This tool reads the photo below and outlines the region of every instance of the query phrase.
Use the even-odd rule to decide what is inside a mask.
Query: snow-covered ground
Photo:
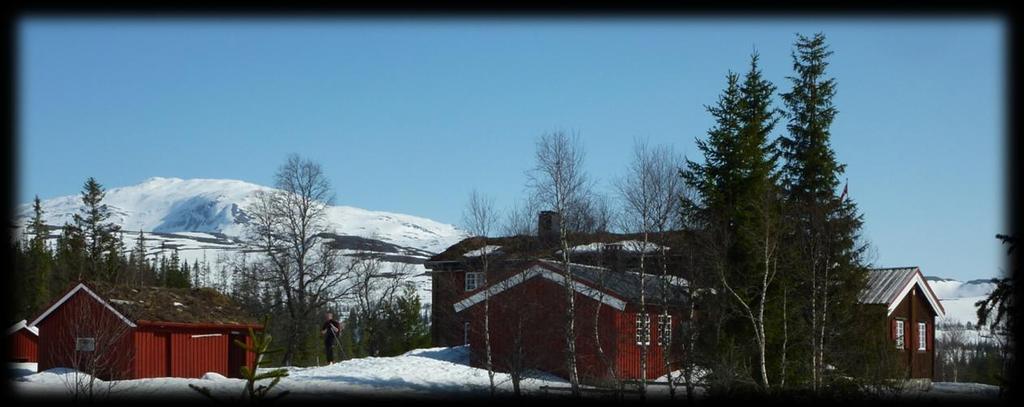
[[[417,349],[400,356],[354,359],[320,367],[288,367],[289,376],[283,379],[271,394],[289,390],[288,399],[319,398],[333,398],[342,399],[374,397],[428,399],[445,399],[471,397],[484,397],[488,395],[488,378],[485,370],[468,366],[468,348],[463,347]],[[208,388],[217,399],[226,400],[239,397],[244,387],[244,380],[232,379],[211,372],[197,379],[173,378],[157,378],[98,383],[96,388],[102,390],[110,388],[110,392],[101,397],[134,399],[142,397],[184,398],[202,400],[203,396],[189,388],[189,384]],[[68,383],[73,383],[76,373],[68,369],[53,369],[37,373],[35,364],[9,364],[12,388],[19,396],[57,398],[71,398]],[[998,395],[998,387],[971,383],[940,383],[925,390],[909,390],[900,395],[901,399],[916,400],[941,399],[995,399]],[[546,390],[541,387],[547,386],[564,389],[569,386],[566,380],[541,372],[533,372],[522,383],[523,394],[562,396],[567,392]],[[495,379],[500,395],[512,395],[512,385],[508,374],[497,373]],[[655,399],[668,397],[668,386],[651,385],[648,396]],[[591,392],[584,392],[586,398],[604,397]],[[679,387],[677,396],[682,397],[685,390]],[[703,389],[698,388],[698,396],[703,396]],[[663,382],[667,378],[663,377],[656,380]]]
[[[934,382],[930,388],[922,390],[908,390],[900,395],[900,399],[911,401],[993,401],[998,400],[999,394],[999,386],[975,383]]]
[[[288,367],[289,376],[281,381],[274,391],[290,391],[289,398],[336,396],[341,397],[367,397],[372,396],[426,398],[445,398],[453,396],[486,396],[488,391],[488,378],[485,370],[468,366],[468,349],[464,347],[418,349],[396,357],[365,358],[348,360],[327,366],[302,368]],[[181,396],[192,398],[203,397],[189,388],[188,384],[206,387],[217,397],[225,398],[236,397],[243,388],[244,381],[215,374],[208,374],[201,379],[161,378],[117,381],[110,393],[110,397]],[[54,369],[34,374],[35,366],[11,366],[13,389],[20,395],[70,397],[66,384],[75,373],[67,369]],[[557,377],[537,372],[522,382],[522,390],[529,395],[541,392],[540,386],[566,387],[568,382]],[[508,374],[498,373],[495,378],[500,392],[511,394],[512,385]],[[105,383],[101,383],[99,388],[104,388]]]

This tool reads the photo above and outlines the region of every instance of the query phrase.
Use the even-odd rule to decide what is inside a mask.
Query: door
[[[170,359],[171,355],[170,347],[171,343],[169,332],[152,332],[152,343],[144,348],[139,350],[145,352],[145,365],[141,377],[167,377],[171,376],[171,363]]]
[[[246,354],[246,350],[235,343],[236,339],[244,344],[246,341],[246,335],[232,331],[229,336],[227,356],[228,354],[228,377],[233,378],[242,378],[240,368],[245,365]]]

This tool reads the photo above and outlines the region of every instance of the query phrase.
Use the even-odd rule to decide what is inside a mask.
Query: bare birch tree
[[[648,253],[654,251],[659,253],[663,286],[661,291],[663,295],[667,293],[668,268],[664,235],[673,225],[680,210],[680,197],[683,182],[677,175],[682,162],[668,146],[662,145],[651,147],[646,140],[635,140],[633,158],[624,177],[615,182],[624,206],[624,222],[627,231],[639,232],[642,236],[642,243],[632,249],[639,250],[640,294],[640,309],[646,313],[647,304],[645,278],[648,266],[647,259]],[[639,390],[642,398],[646,395],[648,343],[641,343],[640,362],[641,377]],[[662,321],[668,318],[668,307],[662,306]],[[666,344],[664,363],[669,367],[669,352]],[[658,238],[660,244],[652,244],[652,234]],[[671,387],[671,369],[669,368],[669,382]],[[674,393],[674,388],[669,390]]]
[[[292,154],[277,171],[275,179],[275,190],[257,192],[255,200],[245,211],[251,218],[247,226],[248,244],[266,256],[267,273],[260,273],[260,279],[282,290],[284,306],[287,313],[285,345],[282,364],[290,365],[300,344],[303,333],[309,331],[311,317],[317,310],[347,295],[351,276],[338,266],[338,250],[331,245],[325,212],[333,198],[329,181],[319,164]]]
[[[465,210],[463,214],[463,222],[466,229],[474,236],[483,238],[484,242],[478,257],[481,265],[483,291],[485,296],[483,302],[484,309],[483,316],[485,355],[485,366],[488,372],[489,384],[491,396],[495,395],[496,390],[494,380],[495,374],[492,361],[490,318],[490,292],[488,280],[489,276],[489,261],[491,246],[487,244],[487,238],[495,227],[497,217],[492,199],[479,193],[474,189],[471,193]]]
[[[381,326],[380,322],[384,318],[385,310],[399,293],[405,283],[410,267],[404,263],[398,263],[392,272],[385,272],[380,254],[374,253],[357,253],[350,256],[352,260],[346,264],[347,273],[353,278],[351,288],[354,299],[354,308],[357,319],[357,325],[366,331],[359,332],[360,342],[367,345],[366,349],[371,356],[379,356],[381,338],[375,330]]]
[[[535,166],[528,174],[530,186],[536,199],[550,209],[560,214],[563,219],[573,219],[576,215],[573,211],[579,207],[578,203],[586,198],[589,186],[588,179],[583,167],[585,154],[578,136],[569,136],[563,132],[555,132],[542,135],[536,142]],[[575,318],[576,308],[572,284],[565,284],[566,306],[565,325],[566,365],[573,396],[578,398],[580,394],[577,362]],[[558,224],[558,234],[562,264],[568,281],[574,280],[570,262],[570,240],[568,222],[563,221]]]

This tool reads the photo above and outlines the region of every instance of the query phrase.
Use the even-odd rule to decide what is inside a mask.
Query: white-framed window
[[[672,318],[671,315],[663,314],[659,315],[658,322],[658,338],[659,346],[663,346],[667,345],[671,343],[671,322]]]
[[[482,285],[483,279],[483,272],[467,272],[465,276],[465,291],[470,291],[474,290],[478,288]]]
[[[77,337],[75,344],[75,350],[81,352],[91,352],[95,351],[95,338],[91,337]]]
[[[927,326],[925,322],[918,322],[918,350],[923,351],[927,350]]]
[[[648,314],[644,313],[636,313],[636,341],[637,345],[650,345],[650,318]]]
[[[905,337],[905,328],[903,320],[896,320],[896,339],[895,337],[896,344],[896,348],[901,350],[904,349]]]

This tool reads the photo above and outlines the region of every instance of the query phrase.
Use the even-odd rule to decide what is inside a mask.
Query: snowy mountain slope
[[[936,337],[941,339],[944,329],[948,329],[948,324],[966,324],[970,326],[964,332],[969,342],[990,341],[994,339],[988,329],[977,329],[977,308],[975,304],[979,301],[985,299],[991,291],[995,289],[995,284],[989,279],[980,279],[963,282],[953,279],[928,276],[926,279],[934,292],[939,298],[946,313],[945,317],[937,321],[936,332]]]
[[[934,277],[925,277],[932,289],[939,298],[946,312],[946,321],[951,322],[958,322],[976,324],[977,320],[975,303],[985,298],[995,288],[995,284],[988,280],[981,279],[964,282],[953,279]]]
[[[248,218],[245,209],[253,201],[256,191],[271,191],[271,188],[237,180],[213,179],[189,179],[154,177],[136,185],[109,189],[103,201],[112,211],[112,221],[122,226],[126,233],[140,231],[162,233],[200,232],[228,237],[241,237]],[[348,206],[330,206],[327,212],[327,219],[335,234],[358,236],[384,241],[395,245],[411,247],[433,253],[441,251],[466,235],[454,226],[415,216],[367,210]],[[42,201],[47,225],[59,226],[72,221],[72,217],[81,207],[80,197],[76,194]],[[23,204],[18,207],[18,224],[23,225],[31,214],[31,204]]]
[[[272,191],[272,188],[237,180],[215,179],[189,179],[153,177],[139,184],[108,189],[103,201],[112,211],[111,221],[122,227],[125,248],[134,247],[141,229],[149,257],[155,258],[175,250],[184,261],[204,263],[210,265],[210,272],[199,284],[224,288],[231,282],[224,266],[230,258],[241,250],[248,216],[244,209],[253,202],[257,191]],[[347,206],[329,206],[326,212],[326,219],[334,247],[342,249],[342,253],[371,252],[383,255],[385,272],[390,272],[403,263],[412,266],[407,268],[425,306],[430,302],[430,280],[422,275],[425,270],[421,263],[427,258],[466,237],[465,232],[453,226],[417,216],[369,210]],[[45,223],[51,227],[49,238],[57,238],[60,225],[71,222],[82,207],[80,196],[75,194],[42,201]],[[15,224],[22,227],[29,221],[32,212],[31,203],[18,206]],[[24,229],[12,231],[17,235],[23,233]]]
[[[934,277],[925,277],[934,292],[940,299],[950,299],[968,297],[986,296],[994,289],[995,285],[990,280],[980,279],[963,282],[953,279]]]

